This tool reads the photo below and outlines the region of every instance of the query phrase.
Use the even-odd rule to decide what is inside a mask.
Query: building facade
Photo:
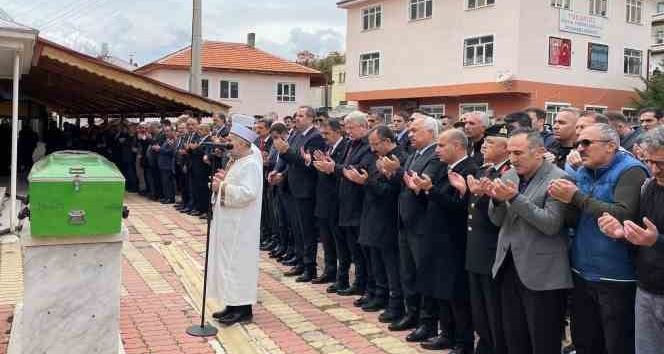
[[[331,107],[336,107],[342,104],[346,104],[346,68],[345,64],[340,64],[332,67],[332,73],[331,96]]]
[[[302,65],[279,58],[254,47],[252,41],[248,44],[206,41],[202,45],[202,88],[201,95],[231,106],[230,112],[252,115],[264,115],[270,112],[275,112],[281,117],[293,114],[300,105],[321,106],[321,91],[320,86],[324,84],[324,77],[320,72]],[[191,53],[190,46],[139,68],[136,72],[176,87],[187,90],[189,86],[189,72]]]
[[[380,112],[388,120],[398,110],[420,108],[435,116],[446,114],[456,116],[468,111],[481,110],[497,117],[530,106],[537,106],[547,110],[550,120],[561,107],[569,106],[598,111],[617,110],[634,117],[635,111],[629,108],[635,88],[643,88],[641,77],[647,75],[648,50],[651,44],[651,17],[656,5],[653,1],[637,0],[343,0],[336,4],[347,11],[347,54],[346,99],[359,102],[360,108]]]
[[[654,12],[651,19],[652,22],[651,53],[650,67],[651,73],[660,73],[664,72],[664,1],[656,1]]]

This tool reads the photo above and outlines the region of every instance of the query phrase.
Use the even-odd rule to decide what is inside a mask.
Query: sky
[[[107,42],[111,55],[127,60],[132,56],[141,66],[189,45],[191,40],[192,0],[0,0],[0,8],[19,23],[38,29],[42,37],[92,55],[99,55],[103,44]],[[345,11],[335,7],[336,0],[202,0],[203,6],[203,39],[233,42],[246,42],[247,33],[256,32],[256,44],[258,48],[293,61],[297,51],[308,50],[322,57],[331,51],[343,51],[345,42]]]

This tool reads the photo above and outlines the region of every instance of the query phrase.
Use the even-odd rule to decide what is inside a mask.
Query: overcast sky
[[[38,29],[43,37],[93,55],[100,53],[101,43],[108,43],[112,55],[125,59],[132,55],[142,65],[188,45],[191,39],[192,0],[1,0],[0,8],[9,14],[15,21]],[[233,42],[246,42],[246,33],[253,32],[257,33],[257,47],[293,61],[297,51],[306,49],[323,56],[332,50],[344,50],[345,24],[345,11],[335,7],[336,0],[203,0],[203,39]]]

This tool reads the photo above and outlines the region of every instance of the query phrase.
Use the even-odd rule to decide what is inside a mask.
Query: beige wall
[[[341,101],[346,101],[346,86],[345,81],[340,83],[340,74],[346,74],[346,66],[342,64],[340,65],[336,65],[332,67],[332,79],[334,83],[332,86],[331,101],[331,107],[337,107]]]
[[[254,115],[263,115],[269,112],[275,112],[281,117],[292,114],[298,106],[305,105],[320,106],[320,88],[310,88],[309,76],[268,75],[264,74],[226,72],[203,72],[202,79],[209,80],[209,97],[231,106],[230,112]],[[188,89],[189,71],[181,70],[159,69],[148,73],[147,76],[182,89]],[[277,102],[276,93],[278,82],[288,82],[296,84],[296,102]],[[239,99],[220,99],[220,80],[239,81]]]
[[[623,75],[623,50],[625,46],[642,50],[644,54],[643,72],[645,76],[647,51],[651,43],[650,19],[655,5],[653,0],[648,0],[643,16],[643,25],[626,24],[624,0],[610,0],[607,18],[602,38],[559,32],[559,10],[551,8],[549,0],[496,0],[495,5],[474,10],[465,10],[466,1],[459,0],[451,1],[433,0],[433,18],[410,22],[408,15],[408,0],[385,0],[381,1],[367,1],[347,9],[347,92],[368,91],[402,88],[450,85],[469,83],[494,82],[499,71],[510,70],[514,75],[514,79],[569,85],[630,90],[634,87],[641,87],[640,79]],[[463,42],[465,38],[494,34],[494,65],[474,67],[463,67]],[[572,68],[548,67],[548,36],[557,36],[572,39]],[[609,45],[609,73],[592,72],[586,69],[588,41]],[[363,78],[359,76],[359,54],[374,51],[381,52],[381,73],[378,77]],[[382,27],[376,30],[362,31],[361,10],[369,4],[382,4]],[[574,11],[588,13],[586,0],[573,0]]]

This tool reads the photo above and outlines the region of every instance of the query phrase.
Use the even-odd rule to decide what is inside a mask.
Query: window
[[[410,0],[410,20],[417,20],[426,18],[430,18],[432,15],[432,0]]]
[[[655,42],[656,44],[660,44],[664,43],[664,30],[662,29],[660,29],[656,31],[655,38]]]
[[[370,111],[375,114],[380,118],[382,119],[382,122],[386,124],[391,122],[391,121],[393,114],[393,107],[391,106],[382,106],[380,107],[372,107],[371,106]]]
[[[626,21],[630,23],[640,24],[642,21],[642,8],[643,0],[626,0]]]
[[[370,7],[362,10],[363,30],[377,29],[381,27],[382,17],[382,6],[373,6],[375,7]]]
[[[464,66],[487,65],[493,64],[494,48],[494,38],[493,34],[488,36],[477,37],[465,39],[464,44]]]
[[[201,82],[201,95],[204,97],[208,97],[209,91],[209,83],[207,79],[202,79]]]
[[[642,59],[642,51],[638,50],[630,49],[625,48],[624,53],[624,73],[630,75],[641,75]]]
[[[495,2],[495,0],[467,0],[467,9],[474,9],[487,6],[493,5]]]
[[[231,81],[222,80],[220,83],[220,98],[225,99],[235,99],[239,98],[239,83],[236,81]]]
[[[656,12],[657,14],[664,13],[664,1],[659,1],[656,6]]]
[[[422,105],[418,108],[432,117],[439,119],[444,115],[445,115],[445,105]]]
[[[607,0],[589,0],[589,13],[590,15],[607,17]]]
[[[608,71],[608,46],[600,44],[592,43],[588,43],[588,69],[592,70],[603,71]]]
[[[340,84],[344,84],[346,79],[346,73],[344,72],[340,72],[338,75],[338,83]]]
[[[639,121],[637,115],[637,110],[633,108],[623,107],[622,109],[622,113],[625,117],[628,123],[639,123]]]
[[[488,103],[470,103],[466,104],[461,104],[460,107],[460,114],[468,113],[473,112],[477,112],[475,111],[488,113]]]
[[[296,87],[295,83],[289,83],[279,82],[277,85],[277,102],[296,102],[296,93],[295,89]]]
[[[551,5],[552,7],[561,9],[570,10],[571,8],[571,0],[551,0]]]
[[[545,102],[546,119],[546,123],[552,125],[557,114],[562,108],[570,107],[570,103],[551,102],[547,102],[546,104]]]
[[[607,113],[608,107],[604,106],[589,105],[585,105],[584,107],[584,111],[589,112],[593,112],[603,114]]]
[[[360,57],[360,76],[364,77],[365,76],[374,76],[379,75],[380,71],[380,53],[376,52],[372,53],[362,54]]]
[[[550,65],[571,67],[571,40],[562,38],[553,37],[549,37],[549,55],[548,64]]]

